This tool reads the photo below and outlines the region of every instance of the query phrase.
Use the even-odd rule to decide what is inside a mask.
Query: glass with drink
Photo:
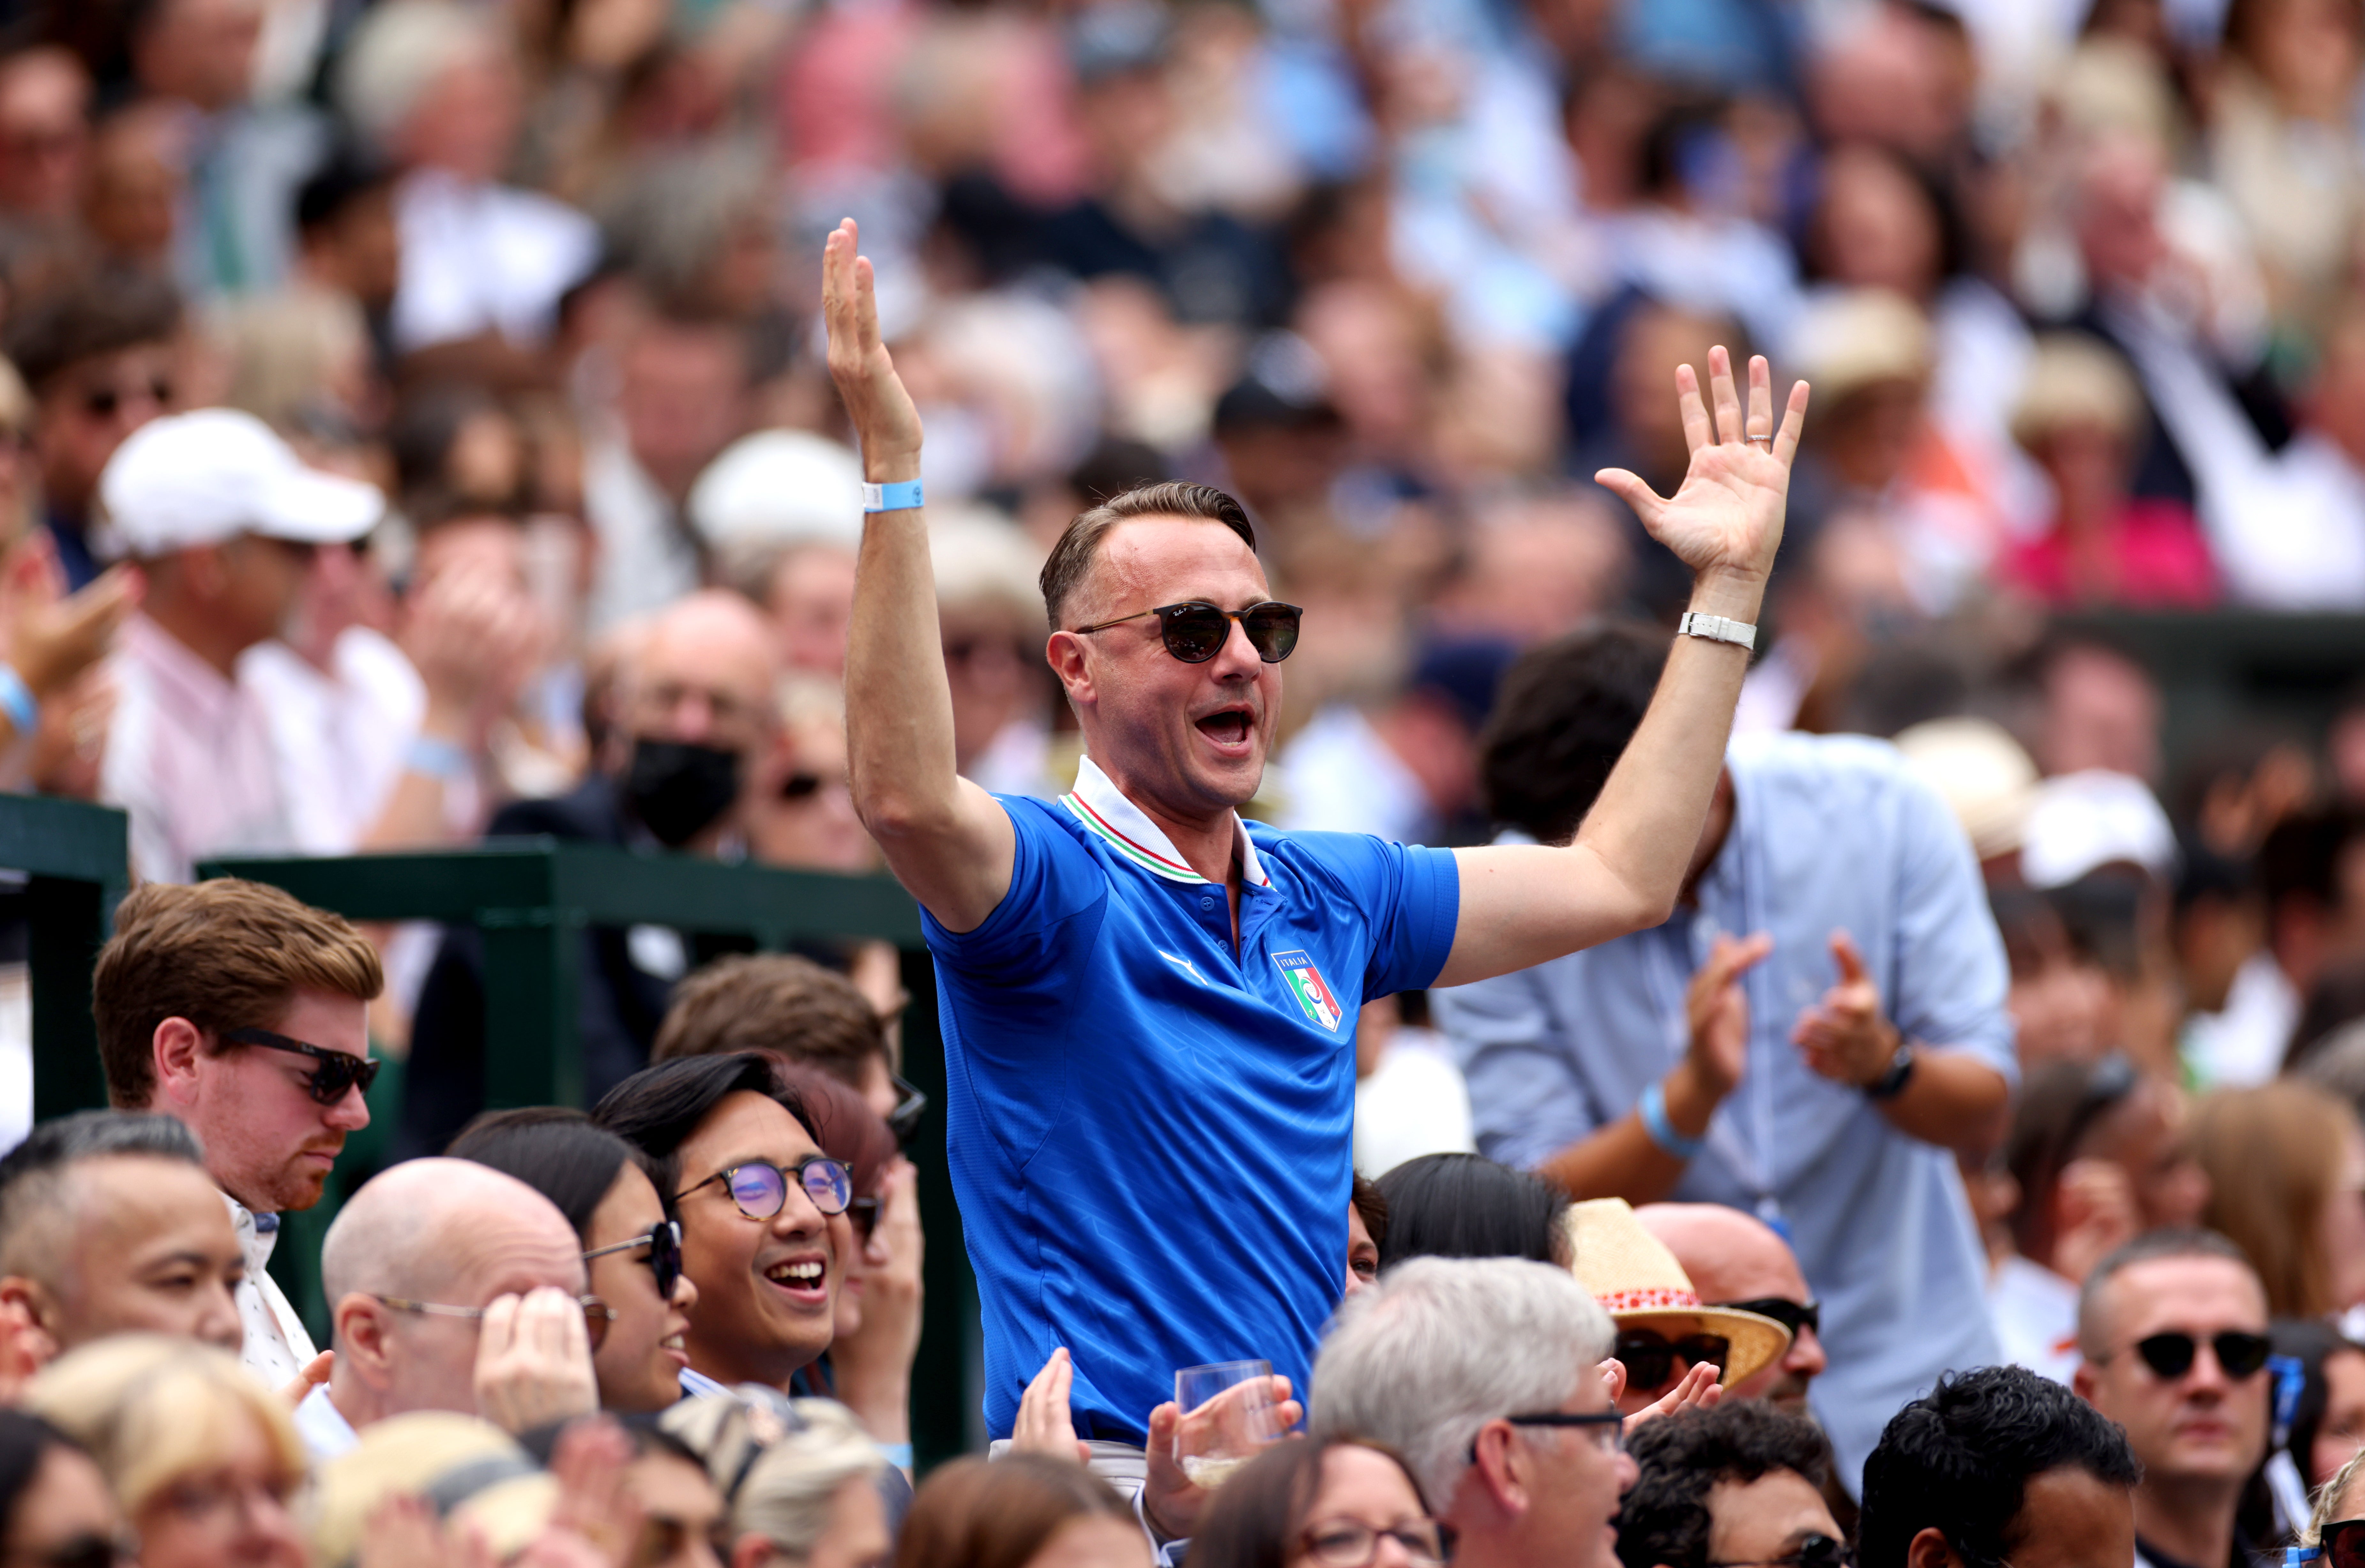
[[[1176,1462],[1194,1484],[1210,1490],[1281,1437],[1272,1396],[1272,1370],[1269,1361],[1233,1361],[1183,1369],[1176,1373],[1176,1404],[1181,1415],[1173,1446]]]

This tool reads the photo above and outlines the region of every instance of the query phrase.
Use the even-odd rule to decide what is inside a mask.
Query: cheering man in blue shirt
[[[1808,390],[1794,386],[1777,431],[1766,364],[1750,362],[1745,409],[1724,350],[1711,353],[1709,399],[1688,365],[1676,377],[1692,464],[1672,500],[1620,470],[1599,476],[1696,574],[1692,610],[1648,715],[1573,844],[1437,851],[1351,834],[1278,834],[1238,817],[1261,778],[1299,614],[1273,601],[1240,507],[1209,487],[1168,484],[1128,492],[1076,518],[1047,561],[1048,657],[1078,716],[1088,754],[1074,792],[1055,803],[992,795],[959,777],[918,484],[922,425],[880,336],[870,268],[849,220],[827,240],[824,287],[831,372],[856,426],[870,485],[846,669],[852,791],[864,822],[925,912],[942,996],[951,1167],[983,1304],[988,1428],[1008,1436],[1027,1379],[1061,1345],[1072,1350],[1074,1422],[1080,1437],[1138,1445],[1178,1367],[1263,1358],[1301,1388],[1341,1278],[1350,1185],[1354,1020],[1366,998],[1515,970],[1665,920],[1709,808],[1782,517]]]

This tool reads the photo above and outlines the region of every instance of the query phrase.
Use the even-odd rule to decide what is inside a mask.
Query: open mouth
[[[658,1342],[659,1349],[686,1367],[689,1361],[686,1347],[686,1334],[677,1333],[666,1337]]]
[[[820,1299],[825,1295],[826,1264],[820,1257],[779,1261],[763,1270],[763,1276],[777,1287],[793,1295]]]
[[[1203,716],[1195,722],[1199,730],[1219,744],[1227,745],[1239,745],[1247,742],[1253,722],[1253,715],[1246,706],[1223,710]]]

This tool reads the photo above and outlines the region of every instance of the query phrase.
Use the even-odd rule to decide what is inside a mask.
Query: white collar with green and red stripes
[[[1074,791],[1059,798],[1060,804],[1124,858],[1164,879],[1183,883],[1204,883],[1208,881],[1186,863],[1165,833],[1144,812],[1127,799],[1088,756],[1081,759]],[[1235,814],[1238,852],[1245,883],[1259,887],[1271,887],[1251,838]]]

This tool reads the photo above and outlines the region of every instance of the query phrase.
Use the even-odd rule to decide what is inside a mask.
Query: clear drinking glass
[[[1272,1398],[1271,1362],[1257,1359],[1182,1369],[1176,1372],[1176,1405],[1182,1415],[1175,1436],[1174,1457],[1185,1474],[1197,1485],[1212,1489],[1281,1436]]]

